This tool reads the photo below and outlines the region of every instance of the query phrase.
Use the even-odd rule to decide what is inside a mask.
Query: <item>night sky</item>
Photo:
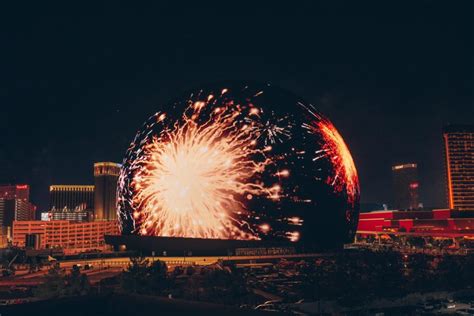
[[[444,168],[441,129],[447,123],[474,123],[473,80],[473,6],[471,1],[440,2],[428,1],[407,2],[405,6],[396,2],[367,2],[362,6],[357,2],[322,4],[299,3],[296,7],[243,5],[233,5],[181,7],[167,5],[120,8],[113,3],[92,8],[29,6],[2,9],[3,14],[0,31],[0,183],[29,183],[32,187],[32,200],[43,209],[48,206],[48,185],[53,184],[74,184],[93,183],[92,166],[95,161],[122,161],[126,148],[143,122],[171,99],[192,88],[221,80],[251,80],[271,83],[291,91],[316,106],[334,122],[350,147],[360,176],[362,202],[389,202],[391,198],[391,164],[403,162],[419,163],[422,202],[427,206],[445,207]]]

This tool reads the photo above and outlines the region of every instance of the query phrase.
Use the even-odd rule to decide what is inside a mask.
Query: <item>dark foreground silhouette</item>
[[[148,313],[163,315],[223,315],[227,316],[232,315],[268,315],[267,312],[240,309],[236,307],[205,303],[138,295],[115,294],[104,296],[85,296],[41,301],[17,305],[4,306],[0,307],[1,314],[5,316],[22,315],[66,315],[70,316],[81,315],[95,316],[96,315],[145,315]],[[272,313],[272,315],[279,315],[279,313]]]

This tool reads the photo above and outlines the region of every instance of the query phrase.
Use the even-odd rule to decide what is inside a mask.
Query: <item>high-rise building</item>
[[[17,185],[0,185],[0,199],[2,198],[8,200],[14,199],[18,199],[29,200],[29,193],[30,189],[29,185],[25,184],[21,184]]]
[[[444,128],[443,132],[446,167],[448,205],[450,209],[466,210],[474,210],[474,125],[449,125]]]
[[[54,212],[69,212],[92,211],[94,208],[94,185],[51,185],[50,188],[50,210]]]
[[[5,211],[5,204],[6,200],[4,198],[0,198],[0,226],[6,226],[4,225]]]
[[[116,209],[117,199],[117,183],[121,165],[113,162],[99,162],[94,164],[95,193],[94,198],[94,216],[96,220],[113,220],[117,219]]]
[[[1,225],[8,227],[12,225],[13,221],[27,221],[35,219],[35,215],[36,207],[28,201],[23,199],[0,199],[0,215]]]
[[[36,207],[29,202],[29,185],[25,184],[18,185],[6,185],[0,186],[0,226],[11,226],[14,221],[33,220],[35,216]]]
[[[11,227],[1,226],[0,227],[0,248],[4,248],[8,247],[8,243],[12,240]]]
[[[396,165],[392,166],[393,189],[394,197],[394,207],[398,209],[417,209],[419,205],[419,193],[418,195],[419,186],[417,164],[413,163],[409,163],[405,164]]]

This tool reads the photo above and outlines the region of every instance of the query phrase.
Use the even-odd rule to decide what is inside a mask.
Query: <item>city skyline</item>
[[[303,0],[295,2],[222,2],[210,5],[203,2],[93,3],[7,2],[2,8],[0,69],[0,315],[131,315],[140,314],[187,315],[265,315],[272,313],[311,315],[403,315],[474,314],[474,35],[474,2],[469,0],[396,2]]]
[[[373,200],[364,200],[361,194],[361,211],[371,211],[374,206],[377,205],[381,207],[384,204],[388,205],[393,208],[397,208],[393,201],[393,197],[394,193],[393,188],[393,184],[389,184],[392,186],[387,190],[385,199]],[[88,179],[82,182],[72,179],[69,174],[64,174],[61,178],[70,179],[62,182],[67,186],[93,186],[94,181],[94,177],[81,175],[81,177],[76,177],[83,179],[92,177],[92,179]],[[48,196],[39,200],[41,202],[34,201],[35,205],[42,207],[39,211],[50,211],[50,196]],[[437,208],[450,207],[449,194],[445,199],[441,198],[439,204],[434,204],[423,205],[429,208]],[[447,190],[448,182],[446,167],[446,162],[445,162],[441,171],[443,190]],[[27,185],[30,187],[30,184],[23,181],[17,182],[13,180],[17,177],[13,176],[11,182],[0,182],[0,185],[6,186]],[[433,200],[422,193],[416,198],[423,204],[424,200],[428,201]],[[443,131],[452,125],[445,125],[440,130],[441,139],[443,140]],[[58,186],[53,182],[49,182],[47,190],[54,186]],[[37,192],[40,191],[45,191],[45,188],[33,188],[32,190]],[[406,158],[406,160],[398,160],[398,163],[402,164],[407,161],[413,161]],[[394,164],[387,166],[387,169],[393,172]],[[440,157],[444,161],[446,160],[445,154],[441,153]],[[30,178],[30,182],[36,182],[38,179]],[[465,124],[461,126],[473,126],[471,125]],[[94,161],[92,165],[97,164]],[[367,206],[367,210],[363,208]]]
[[[48,202],[48,186],[55,183],[94,183],[88,169],[96,161],[122,161],[131,137],[144,120],[182,92],[210,82],[239,79],[269,82],[300,95],[316,106],[334,122],[351,149],[360,177],[362,202],[388,202],[391,197],[391,165],[411,161],[418,162],[421,187],[420,196],[426,206],[445,206],[445,189],[442,129],[446,123],[472,123],[472,73],[465,63],[472,64],[472,46],[467,39],[472,38],[472,29],[462,16],[468,12],[462,5],[449,7],[433,2],[412,4],[409,11],[402,6],[390,8],[390,14],[377,5],[353,5],[307,4],[297,9],[277,11],[273,17],[250,13],[247,23],[227,23],[244,19],[238,14],[212,15],[212,19],[176,19],[172,16],[149,19],[141,17],[143,11],[131,12],[131,25],[118,26],[113,32],[107,25],[114,25],[117,20],[100,12],[93,16],[82,14],[67,18],[52,10],[48,19],[32,17],[27,25],[12,21],[12,36],[7,37],[5,45],[20,53],[16,57],[3,50],[1,79],[4,84],[0,97],[4,106],[0,117],[1,141],[6,147],[0,154],[0,183],[29,183],[32,188],[32,200],[44,209]],[[267,25],[273,31],[252,32],[254,24]],[[130,40],[128,47],[121,47],[122,39]],[[175,32],[167,33],[167,25],[173,25]],[[212,43],[213,49],[206,49],[203,42]],[[256,6],[256,13],[267,9]],[[226,27],[215,28],[215,23]]]

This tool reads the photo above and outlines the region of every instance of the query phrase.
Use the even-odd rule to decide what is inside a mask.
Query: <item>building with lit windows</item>
[[[5,204],[6,200],[2,198],[0,198],[0,226],[6,226],[4,225],[5,209]]]
[[[94,207],[94,185],[50,185],[50,209],[59,212],[63,212],[76,211],[76,212],[89,210],[92,211]]]
[[[474,212],[453,210],[451,209],[437,209],[433,210],[424,210],[408,211],[386,210],[360,213],[357,232],[358,235],[362,235],[379,234],[383,233],[397,235],[426,236],[437,237],[461,237],[474,238]]]
[[[393,191],[394,195],[394,207],[397,209],[417,209],[419,206],[419,184],[417,167],[417,163],[409,163],[405,164],[401,164],[392,166]]]
[[[11,200],[3,200],[3,203],[0,203],[0,211],[2,219],[3,226],[11,226],[14,221],[26,221],[35,219],[35,215],[36,207],[27,200],[17,199],[13,199]]]
[[[76,253],[94,250],[104,250],[110,248],[105,244],[104,235],[115,235],[119,233],[118,226],[116,221],[74,222],[58,220],[60,221],[13,221],[13,246],[25,247],[26,241],[29,236],[34,235],[38,236],[39,249],[46,249],[59,248],[63,249],[66,254]]]
[[[109,162],[99,162],[94,164],[94,180],[95,184],[94,205],[94,216],[96,220],[117,220],[117,215],[116,207],[117,201],[117,183],[120,171],[121,165],[117,163]]]
[[[93,211],[51,211],[48,215],[48,219],[41,219],[44,220],[64,220],[76,222],[84,222],[92,220],[93,215]]]
[[[460,210],[474,210],[474,125],[451,125],[444,128],[443,133],[446,167],[447,189],[447,197],[449,208]]]
[[[0,199],[10,200],[12,199],[16,199],[29,200],[30,187],[26,184],[20,184],[18,185],[0,185]]]
[[[11,241],[11,227],[0,226],[0,248],[5,248],[8,246],[8,242]]]
[[[29,193],[30,189],[29,185],[22,184],[20,185],[6,185],[0,186],[0,226],[10,227],[15,220],[21,221],[22,220],[31,220],[35,219],[35,214],[36,208],[33,204],[29,202]]]

